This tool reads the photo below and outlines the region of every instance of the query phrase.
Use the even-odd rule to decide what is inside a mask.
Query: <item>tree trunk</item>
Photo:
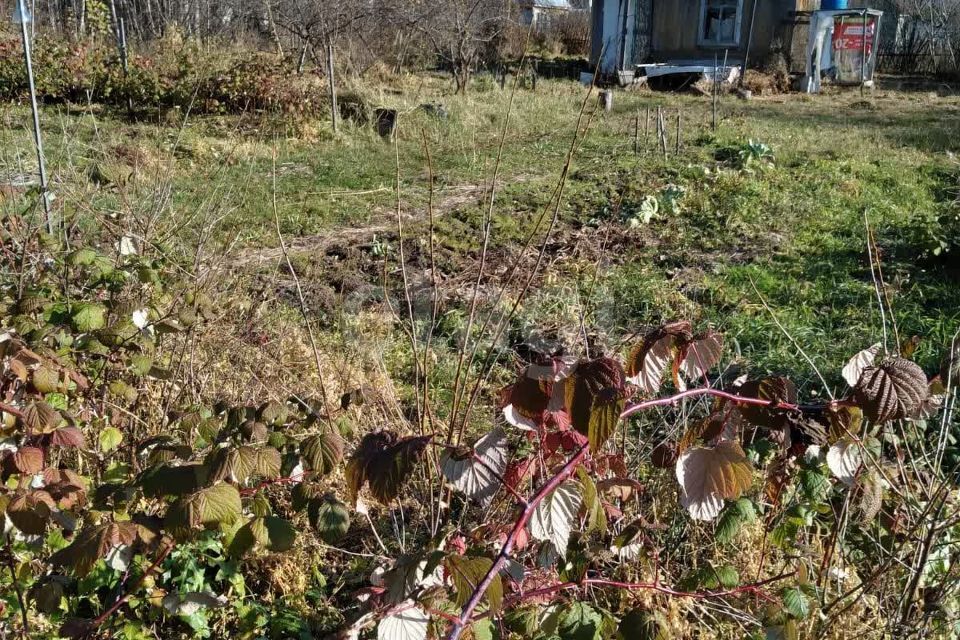
[[[157,37],[159,34],[156,25],[152,7],[152,0],[146,0],[145,5],[145,10],[147,19],[147,23],[149,24],[150,33],[152,37]]]
[[[268,28],[276,50],[279,57],[283,58],[284,54],[281,42],[275,21],[273,15],[271,0],[264,0],[264,4],[268,23]]]
[[[304,39],[299,57],[297,67],[297,74],[302,75],[304,68],[308,50],[308,42]]]
[[[110,0],[109,6],[111,21],[111,27],[113,31],[115,43],[119,53],[121,49],[120,34],[118,15],[115,0]]]

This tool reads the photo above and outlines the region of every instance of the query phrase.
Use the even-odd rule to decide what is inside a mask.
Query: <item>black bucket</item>
[[[377,108],[375,111],[375,123],[378,134],[382,137],[387,138],[392,136],[396,128],[397,120],[397,110],[393,109]]]

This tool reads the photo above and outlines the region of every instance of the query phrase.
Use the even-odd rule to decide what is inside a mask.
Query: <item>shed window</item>
[[[719,46],[738,45],[740,38],[740,29],[742,13],[742,0],[702,0],[699,44],[711,46]]]

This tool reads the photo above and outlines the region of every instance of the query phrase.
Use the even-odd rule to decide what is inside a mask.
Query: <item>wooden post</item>
[[[633,146],[635,155],[639,154],[639,142],[640,122],[640,118],[639,109],[638,109],[635,117],[634,130],[634,142]]]
[[[675,154],[679,155],[681,147],[681,136],[682,112],[679,107],[677,112],[676,129]]]
[[[663,107],[658,107],[658,120],[659,142],[663,158],[666,159],[667,155],[667,142],[668,136],[665,121]]]
[[[648,144],[649,138],[650,111],[649,105],[645,110],[644,140],[646,145]]]
[[[661,133],[660,108],[658,105],[657,110],[655,117],[656,133],[656,144],[658,148],[660,144]]]
[[[715,60],[713,76],[713,81],[711,86],[712,90],[712,130],[716,133],[718,121],[718,117],[717,113],[718,109],[718,93],[717,86],[719,73],[718,58],[717,54],[715,52]]]
[[[331,107],[332,129],[335,134],[338,130],[338,111],[334,70],[335,70],[333,41],[329,40],[327,48],[328,57],[327,66],[329,92]]]
[[[721,68],[726,72],[728,56],[728,50],[724,50],[723,67],[716,67],[716,63],[717,59],[715,54],[714,88],[713,117],[713,130],[716,131],[718,126],[718,115],[720,96],[720,77],[719,73]]]
[[[601,104],[604,111],[608,112],[612,111],[613,105],[613,92],[610,90],[604,90],[600,92],[599,97],[600,104]]]
[[[661,117],[663,122],[662,131],[662,138],[661,142],[662,152],[665,160],[667,156],[669,137],[668,127],[666,117],[666,110],[664,109],[661,113]]]

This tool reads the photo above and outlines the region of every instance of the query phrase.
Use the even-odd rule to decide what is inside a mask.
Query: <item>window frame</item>
[[[741,43],[741,28],[743,20],[744,0],[736,0],[736,15],[733,39],[728,41],[720,41],[708,40],[706,37],[706,24],[707,10],[711,0],[700,0],[700,13],[697,28],[697,46],[721,49],[735,47],[739,47]]]

